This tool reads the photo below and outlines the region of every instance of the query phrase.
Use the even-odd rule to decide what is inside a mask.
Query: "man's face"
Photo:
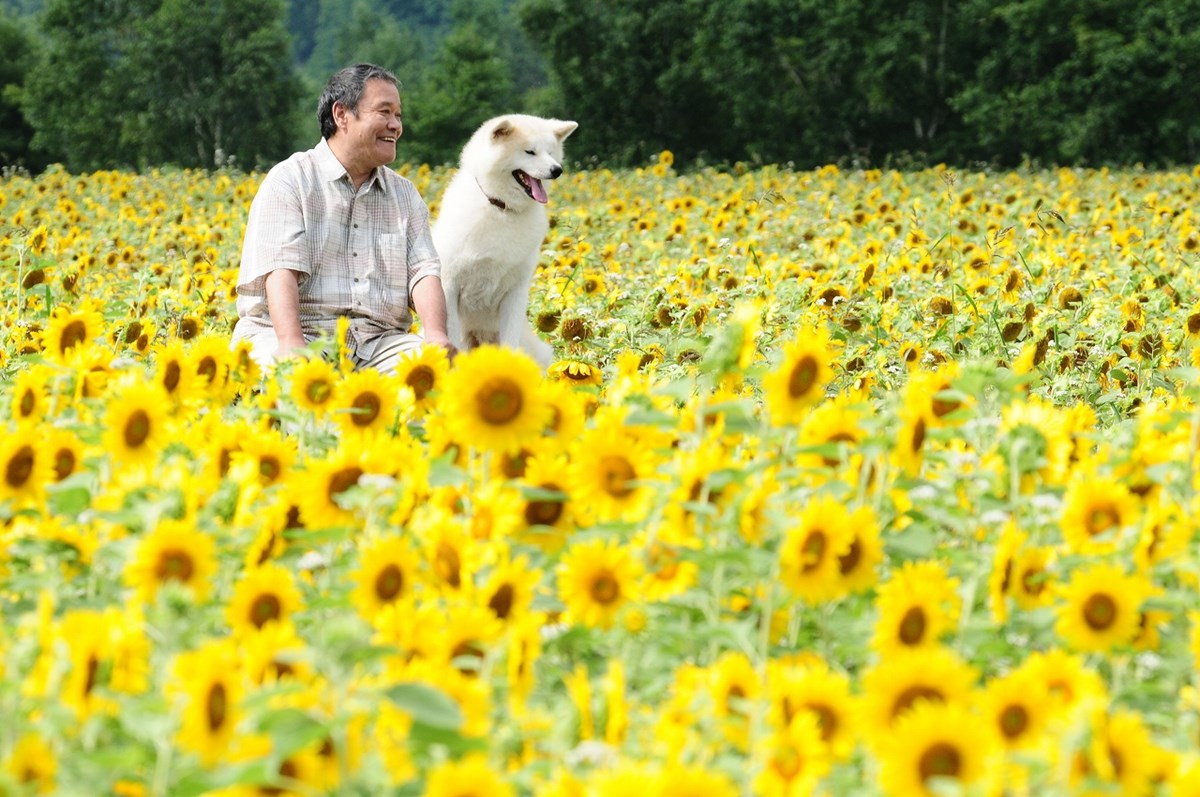
[[[335,120],[338,126],[338,136],[344,137],[345,152],[358,168],[368,171],[376,167],[392,163],[396,158],[396,142],[403,131],[401,116],[401,103],[398,90],[389,80],[371,79],[366,82],[356,114],[338,103],[334,106]]]

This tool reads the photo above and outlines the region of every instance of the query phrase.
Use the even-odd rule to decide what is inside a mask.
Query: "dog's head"
[[[576,122],[514,114],[492,119],[482,125],[464,149],[461,167],[474,173],[483,186],[486,182],[488,191],[507,199],[519,199],[523,196],[543,205],[549,200],[545,181],[553,180],[562,174],[563,142],[578,126]]]

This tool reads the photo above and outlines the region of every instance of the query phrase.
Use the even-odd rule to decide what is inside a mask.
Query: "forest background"
[[[976,168],[1013,167],[1024,163],[1165,168],[1196,162],[1200,133],[1200,0],[1012,0],[845,0],[836,4],[811,0],[372,0],[0,0],[0,164],[36,173],[54,162],[74,171],[114,168],[145,170],[154,166],[261,168],[316,142],[315,100],[328,74],[351,62],[372,61],[393,69],[404,83],[405,129],[400,159],[433,164],[452,162],[469,134],[492,114],[524,112],[575,119],[581,124],[570,149],[581,165],[619,167],[644,163],[663,149],[674,152],[677,167],[777,163],[805,169],[827,163],[904,168],[940,163]]]

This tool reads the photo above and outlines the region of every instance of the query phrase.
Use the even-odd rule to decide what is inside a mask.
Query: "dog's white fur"
[[[514,114],[492,118],[481,125],[462,149],[459,167],[443,193],[431,233],[442,264],[441,278],[446,297],[448,332],[452,342],[463,351],[488,342],[525,350],[544,368],[553,360],[553,348],[536,335],[527,318],[529,293],[548,226],[546,183],[562,174],[563,142],[577,127],[576,122]]]

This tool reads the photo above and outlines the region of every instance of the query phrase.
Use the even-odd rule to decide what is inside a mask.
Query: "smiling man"
[[[367,63],[343,69],[331,77],[318,102],[317,113],[322,139],[313,149],[297,153],[272,168],[261,184],[249,211],[238,280],[237,321],[232,340],[250,342],[255,360],[265,366],[335,332],[340,318],[348,318],[347,343],[356,366],[394,372],[400,356],[424,343],[441,346],[454,353],[446,332],[446,313],[438,256],[431,240],[428,209],[413,184],[390,169],[403,129],[398,79],[388,70]],[[421,320],[423,338],[411,332],[414,311]]]

